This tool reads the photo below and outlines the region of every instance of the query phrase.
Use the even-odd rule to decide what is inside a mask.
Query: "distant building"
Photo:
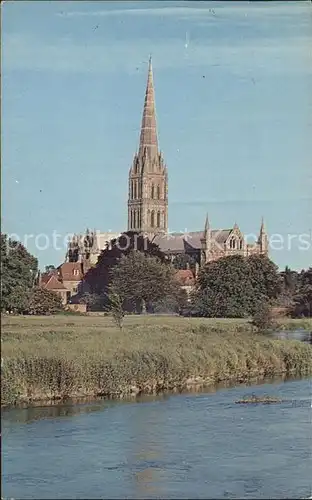
[[[233,255],[268,255],[268,240],[263,220],[262,220],[258,237],[254,243],[248,245],[243,233],[235,222],[232,228],[216,230],[211,228],[210,222],[207,215],[203,230],[190,232],[186,234],[178,233],[168,233],[168,173],[162,152],[160,151],[158,143],[152,63],[150,58],[138,151],[135,154],[129,171],[128,184],[128,217],[127,230],[143,234],[159,246],[172,262],[179,255],[186,254],[193,258],[198,267],[222,257]],[[107,247],[112,239],[118,238],[122,233],[105,233],[87,230],[85,234],[74,235],[69,243],[64,263],[57,270],[57,281],[50,281],[49,287],[58,287],[62,285],[67,291],[67,301],[71,300],[79,291],[83,277],[90,267],[95,265],[102,250]],[[185,273],[179,272],[179,279],[184,281],[182,286],[189,292],[195,279],[189,268]],[[59,287],[58,293],[64,294]]]
[[[39,285],[48,290],[53,291],[61,297],[63,305],[70,303],[73,298],[79,294],[82,281],[84,276],[88,269],[83,263],[75,262],[65,262],[57,268],[41,274],[39,281]]]

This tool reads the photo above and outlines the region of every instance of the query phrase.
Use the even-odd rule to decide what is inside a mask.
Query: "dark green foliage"
[[[47,273],[53,271],[57,270],[56,269],[54,265],[49,265],[45,266],[45,272]]]
[[[95,293],[85,292],[79,299],[79,303],[84,304],[86,304],[88,312],[89,311],[100,311],[105,309],[105,302],[106,302],[104,297]]]
[[[114,321],[116,325],[119,329],[122,329],[124,316],[125,315],[123,307],[123,301],[118,293],[112,287],[108,295],[109,300],[110,310],[113,316]]]
[[[263,333],[274,329],[275,325],[272,314],[272,309],[268,302],[262,302],[264,303],[260,303],[257,309],[254,313],[252,319],[252,323],[258,330],[259,331]]]
[[[145,255],[157,257],[161,262],[165,262],[167,257],[160,251],[159,247],[148,239],[137,233],[129,231],[129,232],[124,233],[118,238],[111,241],[109,246],[103,250],[96,265],[88,271],[85,277],[85,280],[89,286],[91,291],[99,296],[104,297],[104,304],[108,305],[107,301],[109,286],[111,283],[111,273],[113,269],[122,257],[127,255],[134,249]]]
[[[173,313],[178,314],[186,308],[188,304],[188,299],[186,291],[183,289],[178,287],[176,291],[174,288],[174,293],[170,295],[160,299],[157,301],[152,303],[152,311],[157,314],[168,314]]]
[[[33,315],[41,315],[54,314],[63,310],[63,306],[62,301],[59,295],[52,291],[47,290],[40,287],[35,287],[31,290],[27,306],[26,313]]]
[[[199,272],[198,287],[192,301],[193,315],[212,317],[245,317],[255,313],[262,303],[272,300],[277,297],[280,291],[280,279],[277,270],[277,266],[267,258],[262,256],[254,256],[246,258],[242,256],[235,255],[227,257],[209,263]]]
[[[22,244],[16,241],[9,240],[6,235],[1,234],[1,310],[17,313],[23,313],[28,302],[30,291],[34,285],[36,280],[38,269],[38,264],[37,259],[30,254]]]
[[[111,281],[113,289],[117,291],[122,301],[125,308],[137,312],[141,312],[145,307],[150,311],[152,304],[170,297],[177,297],[179,288],[174,279],[174,269],[168,264],[163,262],[157,257],[150,256],[140,251],[133,250],[126,255],[122,256],[117,265],[114,266],[111,271]]]
[[[249,269],[249,274],[255,298],[256,303],[260,303],[267,300],[271,301],[277,298],[281,292],[282,288],[282,280],[278,272],[278,266],[271,261],[268,257],[255,255],[247,258],[247,262]]]
[[[278,304],[289,308],[293,317],[312,317],[312,268],[298,272],[294,271],[287,267],[286,266],[285,271],[281,272],[282,284],[282,291],[278,300]]]
[[[294,295],[294,300],[295,304],[293,312],[294,316],[312,317],[312,266],[309,269],[301,271],[298,277],[298,282],[295,294]]]

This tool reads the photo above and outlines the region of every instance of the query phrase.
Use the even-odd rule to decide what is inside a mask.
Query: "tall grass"
[[[312,373],[312,348],[308,345],[295,341],[272,340],[265,336],[255,334],[253,328],[248,322],[240,320],[210,320],[169,317],[127,317],[122,331],[115,327],[111,319],[106,317],[55,317],[9,317],[2,320],[2,356],[4,360],[1,379],[2,405],[43,400],[65,399],[69,397],[97,396],[118,397],[141,393],[155,393],[165,390],[181,390],[195,384],[205,385],[225,380],[243,381],[252,377],[271,376],[283,373]]]

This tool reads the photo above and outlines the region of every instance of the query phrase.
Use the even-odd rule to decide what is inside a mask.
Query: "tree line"
[[[194,289],[189,297],[176,280],[176,270],[193,267],[194,262],[192,258],[179,256],[174,263],[162,252],[156,244],[133,232],[128,232],[113,241],[102,252],[96,265],[87,272],[84,281],[84,291],[79,298],[91,310],[114,311],[121,320],[124,313],[161,312],[179,312],[185,315],[213,317],[249,317],[268,307],[277,306],[286,307],[293,317],[312,317],[312,268],[298,272],[292,270],[287,267],[283,272],[279,272],[278,268],[268,257],[255,255],[247,257],[235,255],[210,262],[200,269]],[[1,235],[1,310],[19,313],[36,314],[52,313],[62,309],[61,299],[52,292],[40,288],[36,278],[38,274],[38,262],[20,243],[8,240],[6,235]]]
[[[6,234],[1,234],[1,312],[7,312],[21,314],[52,314],[63,309],[62,302],[59,296],[52,292],[39,287],[38,280],[39,276],[37,259],[29,253],[25,247],[19,242],[8,238]]]

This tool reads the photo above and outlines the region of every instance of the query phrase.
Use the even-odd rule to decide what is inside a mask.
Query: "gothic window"
[[[132,209],[130,212],[130,227],[132,230],[133,224],[133,218]]]
[[[133,181],[131,181],[130,184],[130,199],[133,199]]]
[[[152,184],[151,189],[151,198],[154,199],[154,196],[155,192],[154,194],[155,189],[154,184]]]
[[[151,212],[151,227],[153,228],[155,224],[155,214],[153,210]]]
[[[134,229],[136,229],[137,225],[137,212],[138,211],[134,210]]]
[[[161,186],[157,185],[157,199],[160,199],[160,187]]]
[[[157,227],[160,228],[160,227],[161,223],[160,225],[161,216],[159,211],[157,214]]]
[[[138,198],[137,197],[137,183],[138,182],[134,181],[134,199]]]
[[[240,248],[242,251],[243,247],[243,241],[244,240],[240,239]]]
[[[235,238],[231,238],[230,243],[230,249],[235,249],[236,247],[236,242]]]

